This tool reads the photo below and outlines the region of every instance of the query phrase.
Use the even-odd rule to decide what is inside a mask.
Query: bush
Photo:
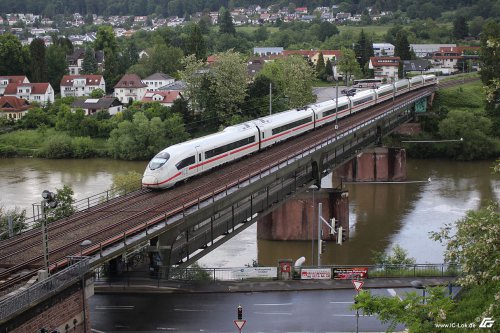
[[[17,155],[17,151],[15,147],[10,145],[8,145],[4,146],[0,145],[0,157],[12,157]]]
[[[67,158],[71,158],[73,155],[73,148],[72,139],[67,135],[62,134],[60,135],[52,136],[48,138],[43,144],[38,154],[41,157],[58,159]]]
[[[77,137],[72,140],[73,152],[73,157],[76,158],[84,158],[93,157],[97,155],[97,151],[95,148],[94,141],[89,137]]]

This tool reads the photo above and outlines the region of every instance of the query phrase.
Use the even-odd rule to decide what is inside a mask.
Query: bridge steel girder
[[[324,176],[356,155],[360,150],[376,143],[378,137],[388,134],[401,124],[410,120],[413,115],[411,108],[414,101],[433,92],[429,90],[420,95],[389,107],[386,113],[356,127],[319,143],[315,146],[273,166],[249,177],[201,202],[182,209],[171,216],[158,216],[155,223],[148,226],[146,230],[129,237],[120,244],[101,250],[99,254],[91,258],[91,267],[97,267],[105,262],[122,254],[146,246],[150,239],[160,236],[160,243],[165,244],[163,251],[166,276],[170,276],[169,267],[184,268],[219,246],[249,226],[261,216],[272,211],[284,202],[287,197],[305,190],[313,184],[319,185]]]

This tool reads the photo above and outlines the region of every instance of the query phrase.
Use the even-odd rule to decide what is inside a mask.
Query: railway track
[[[124,197],[120,197],[49,225],[50,252],[48,257],[52,262],[63,261],[70,255],[78,255],[81,250],[79,246],[83,240],[90,239],[94,245],[136,230],[142,230],[149,220],[157,218],[163,219],[167,212],[176,212],[199,201],[199,197],[208,197],[214,193],[215,189],[222,190],[230,184],[234,184],[240,180],[249,177],[253,170],[262,170],[276,163],[286,157],[308,149],[332,136],[333,123],[319,129],[272,147],[262,152],[211,171],[200,177],[195,177],[188,182],[166,191],[157,192],[148,190],[136,191]],[[0,295],[18,285],[32,276],[42,267],[43,260],[41,234],[41,230],[33,230],[0,243],[0,267],[6,268],[0,274]],[[393,100],[389,100],[364,111],[338,121],[339,129],[338,134],[363,121],[381,114]],[[420,92],[415,91],[396,98],[396,102]]]

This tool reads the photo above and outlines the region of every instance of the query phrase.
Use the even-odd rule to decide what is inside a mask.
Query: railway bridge
[[[228,165],[166,191],[140,190],[118,198],[101,198],[98,203],[79,212],[70,217],[50,224],[47,230],[49,242],[47,271],[43,269],[42,239],[40,229],[32,230],[0,244],[0,287],[4,295],[0,302],[0,332],[34,332],[42,327],[59,331],[91,332],[86,299],[92,294],[92,271],[105,264],[117,270],[134,255],[146,249],[152,260],[162,257],[161,274],[166,278],[175,273],[175,268],[181,268],[191,264],[285,202],[289,197],[306,190],[314,184],[320,187],[322,178],[366,147],[381,144],[382,137],[415,117],[415,105],[430,102],[436,87],[427,87],[400,96],[327,126],[273,147],[265,151]],[[29,278],[32,286],[19,290],[19,283],[25,283]]]

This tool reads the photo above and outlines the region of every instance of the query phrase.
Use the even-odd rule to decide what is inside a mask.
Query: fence
[[[50,296],[58,293],[81,279],[88,270],[90,258],[86,257],[65,269],[55,274],[40,282],[38,282],[21,292],[6,298],[0,301],[0,322],[2,322],[13,315],[30,307],[42,300]]]
[[[389,277],[393,278],[402,277],[453,277],[458,276],[461,272],[461,266],[454,264],[415,264],[411,265],[362,265],[348,266],[344,265],[324,266],[320,268],[329,268],[332,272],[332,277],[334,269],[343,269],[347,270],[352,269],[366,268],[368,271],[368,278],[384,278]],[[202,280],[206,281],[227,280],[240,280],[235,278],[233,272],[239,268],[187,268],[176,270],[171,274],[170,279],[186,281],[197,281]],[[300,270],[303,268],[295,268],[296,276],[300,277]],[[305,268],[318,268],[316,267],[302,267]],[[355,275],[350,278],[355,278]]]

